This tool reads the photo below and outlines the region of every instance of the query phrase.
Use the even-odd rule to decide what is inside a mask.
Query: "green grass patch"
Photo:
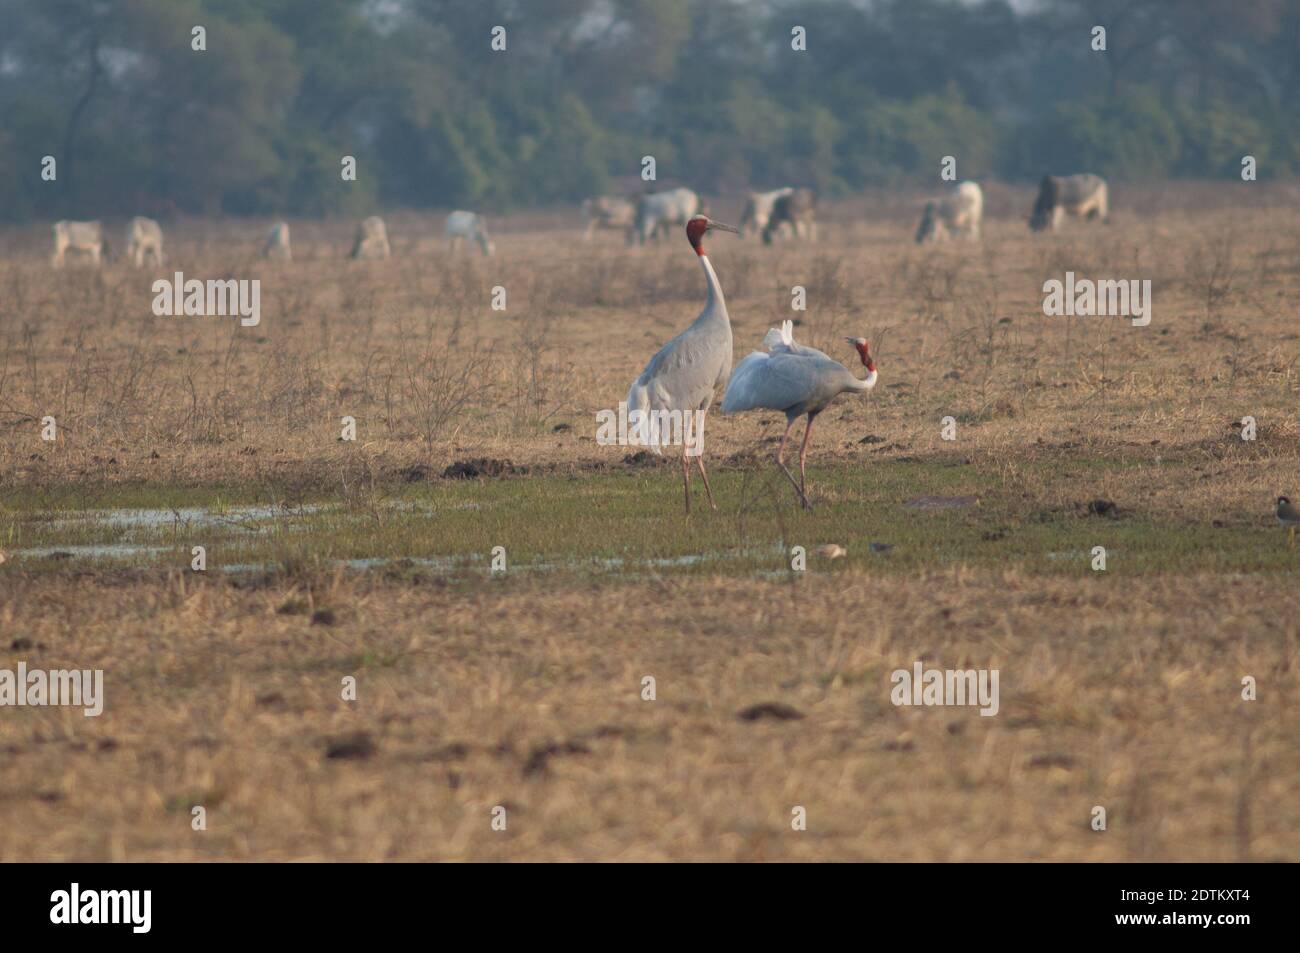
[[[208,570],[314,572],[338,567],[455,576],[488,574],[496,546],[504,548],[507,571],[599,576],[693,573],[740,575],[789,572],[793,546],[805,547],[810,567],[834,572],[853,565],[884,573],[909,573],[957,565],[1018,568],[1035,573],[1092,575],[1093,547],[1105,547],[1107,573],[1295,571],[1300,565],[1300,550],[1288,550],[1283,532],[1235,524],[1220,529],[1194,523],[1169,524],[1126,513],[1117,519],[1033,505],[1019,485],[1007,485],[995,461],[969,465],[895,460],[877,465],[834,466],[810,470],[815,513],[799,510],[788,482],[767,463],[751,470],[719,470],[712,479],[719,510],[709,510],[698,479],[693,480],[693,513],[684,516],[679,469],[663,466],[606,473],[389,485],[366,497],[268,506],[265,488],[120,488],[35,494],[10,491],[0,496],[0,547],[12,554],[5,567],[56,571],[93,565],[190,567],[192,546],[206,547]],[[1091,474],[1107,470],[1090,461],[1039,473],[1072,487],[1081,469]],[[812,554],[824,542],[843,546],[848,556],[829,562]],[[975,504],[943,507],[942,500],[977,497]],[[1117,459],[1109,469],[1128,470],[1132,463]],[[917,498],[931,498],[929,507],[906,505]],[[157,511],[146,518],[132,512],[140,506]]]

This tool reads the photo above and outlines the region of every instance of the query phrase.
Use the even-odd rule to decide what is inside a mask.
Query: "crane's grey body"
[[[742,360],[733,373],[722,403],[723,414],[761,408],[785,412],[788,423],[803,415],[817,415],[839,394],[870,389],[875,383],[874,370],[865,381],[858,378],[844,366],[817,349],[796,343],[792,334],[792,322],[785,321],[781,329],[770,329],[762,342],[767,351],[755,351]]]
[[[708,298],[705,308],[689,327],[671,340],[653,356],[642,373],[632,384],[627,400],[628,413],[638,409],[647,423],[642,442],[659,454],[668,435],[650,424],[656,418],[647,411],[706,411],[711,405],[718,387],[725,386],[731,374],[733,357],[732,332],[724,298],[717,278],[706,256],[700,256],[708,284]]]
[[[817,349],[797,344],[792,336],[792,322],[786,320],[780,330],[770,329],[763,342],[766,351],[755,351],[742,360],[732,375],[721,405],[722,413],[734,413],[754,409],[769,409],[784,412],[787,420],[774,460],[794,487],[801,504],[807,509],[813,509],[807,497],[806,454],[813,421],[839,394],[866,392],[875,386],[877,374],[865,339],[851,339],[868,371],[866,379],[859,379],[844,366]],[[785,446],[792,424],[801,416],[807,416],[807,423],[800,449],[801,482],[796,482],[782,460]]]
[[[683,443],[682,467],[686,514],[690,514],[689,459],[694,456],[711,506],[716,510],[703,461],[703,435],[705,414],[712,404],[717,387],[726,385],[732,371],[732,333],[723,293],[715,271],[703,250],[702,239],[714,228],[736,233],[735,227],[712,221],[705,215],[694,215],[686,224],[686,233],[705,273],[708,295],[704,309],[692,324],[660,349],[631,386],[626,402],[630,442],[648,445],[658,454],[677,435]]]
[[[843,393],[862,390],[862,382],[841,364],[817,349],[797,344],[792,346],[782,345],[769,353],[753,352],[737,366],[725,394],[721,409],[725,414],[759,408],[784,411],[788,422],[805,415],[819,413],[836,397]]]

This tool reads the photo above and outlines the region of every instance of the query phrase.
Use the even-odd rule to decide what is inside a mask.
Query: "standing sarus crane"
[[[810,433],[815,417],[842,393],[860,393],[872,390],[878,375],[865,338],[846,338],[855,348],[868,374],[861,380],[844,366],[817,349],[797,344],[793,338],[791,321],[785,321],[780,329],[770,329],[764,339],[765,351],[755,351],[742,360],[731,377],[722,402],[723,414],[759,408],[783,411],[788,419],[774,460],[793,485],[803,508],[813,510],[807,496],[805,462]],[[789,431],[797,418],[804,415],[808,418],[799,453],[801,478],[798,484],[782,460]]]
[[[699,424],[694,433],[699,451],[695,456],[711,507],[716,510],[702,458],[703,421],[718,386],[726,386],[733,364],[731,327],[721,286],[702,244],[704,235],[715,229],[739,234],[737,228],[697,215],[687,221],[686,233],[705,273],[708,295],[704,309],[691,325],[659,350],[631,386],[626,400],[630,433],[632,429],[632,413],[638,412],[637,441],[660,455],[672,435],[663,424],[666,415],[676,414],[683,418],[683,428],[692,424],[698,411]],[[690,513],[689,466],[688,442],[683,438],[682,466],[686,513]]]

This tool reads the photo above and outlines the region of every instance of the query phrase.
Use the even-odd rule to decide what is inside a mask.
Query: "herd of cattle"
[[[683,225],[694,215],[708,212],[704,201],[691,189],[679,188],[632,198],[604,196],[589,199],[582,204],[588,221],[585,237],[590,240],[598,230],[611,229],[625,232],[629,244],[644,244],[674,227]],[[759,235],[766,245],[779,236],[807,239],[816,239],[816,196],[810,189],[787,187],[775,190],[748,193],[740,222],[741,234]],[[1106,182],[1096,175],[1082,174],[1063,177],[1047,176],[1042,180],[1029,223],[1032,230],[1058,229],[1065,216],[1108,220],[1108,195]],[[915,240],[921,244],[943,241],[956,234],[975,241],[980,235],[984,204],[983,192],[978,182],[966,181],[954,186],[948,193],[925,204]]]
[[[53,226],[54,248],[50,263],[56,268],[64,267],[68,250],[84,255],[97,267],[109,256],[110,245],[99,221],[59,221]],[[164,265],[162,229],[155,220],[136,216],[128,223],[126,233],[126,258],[137,267],[144,267],[147,258],[156,266]],[[495,245],[481,216],[471,212],[454,211],[446,218],[445,233],[448,248],[453,251],[469,239],[476,243],[484,255],[494,255]],[[361,260],[388,259],[391,255],[385,222],[378,216],[370,216],[357,225],[350,258]],[[262,251],[262,258],[285,261],[293,260],[289,224],[281,220],[270,227]]]
[[[591,239],[598,230],[622,230],[629,244],[645,245],[707,210],[705,202],[690,188],[677,188],[632,198],[601,196],[586,200],[582,207],[589,220],[584,237]],[[758,235],[768,245],[777,237],[815,240],[817,196],[807,188],[787,187],[770,191],[748,193],[739,228],[743,234]],[[1091,173],[1063,177],[1047,176],[1041,182],[1028,225],[1035,231],[1058,229],[1065,217],[1107,220],[1109,212],[1107,183]],[[957,234],[974,241],[980,237],[984,206],[983,191],[977,182],[965,181],[925,204],[916,236],[917,244],[939,242]],[[94,221],[60,221],[54,225],[53,267],[63,267],[68,250],[87,256],[96,267],[109,255],[102,224]],[[126,225],[126,258],[137,267],[164,265],[162,228],[152,219],[137,216]],[[459,209],[447,215],[444,232],[450,252],[471,241],[485,256],[494,255],[495,244],[481,215]],[[385,222],[376,215],[359,222],[350,257],[361,260],[387,259],[391,254]],[[284,221],[275,223],[267,234],[262,253],[264,258],[291,261],[290,226]]]
[[[585,236],[589,240],[597,230],[611,229],[625,232],[629,244],[642,244],[657,239],[676,226],[683,226],[694,215],[707,213],[707,206],[697,193],[687,188],[678,188],[631,198],[602,196],[586,200],[582,207],[589,220]],[[784,234],[802,238],[815,238],[816,195],[809,189],[787,187],[769,192],[749,192],[741,221],[742,233],[760,235],[766,244],[770,244],[775,236]]]

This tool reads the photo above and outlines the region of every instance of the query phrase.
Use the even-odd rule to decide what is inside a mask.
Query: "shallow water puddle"
[[[172,551],[173,547],[134,545],[136,544],[99,544],[97,545],[72,545],[36,547],[9,551],[8,556],[33,559],[44,558],[93,560],[149,556]]]
[[[392,557],[368,557],[328,561],[329,567],[365,571],[395,567],[413,567],[432,569],[442,572],[452,572],[458,569],[473,569],[478,557],[421,557],[396,556]],[[274,563],[265,562],[261,563],[236,563],[214,566],[214,570],[237,574],[254,573],[271,573],[279,571],[282,567]]]
[[[508,564],[509,572],[557,572],[569,570],[617,571],[625,568],[638,569],[673,568],[687,567],[715,560],[724,561],[782,552],[781,547],[772,550],[754,549],[650,558],[606,557],[583,557],[564,560]],[[491,575],[490,562],[487,556],[469,555],[465,556],[391,557],[369,557],[330,561],[330,567],[364,571],[389,568],[422,568],[444,573],[466,572]],[[280,567],[272,563],[239,563],[212,567],[228,573],[267,573],[277,571]]]
[[[190,565],[192,541],[207,545],[207,570],[232,574],[272,574],[294,571],[296,566],[357,571],[413,569],[444,575],[492,575],[491,558],[487,553],[385,555],[383,549],[410,552],[413,539],[424,541],[423,519],[435,531],[438,513],[451,509],[479,509],[477,502],[441,506],[420,501],[396,500],[362,510],[342,504],[204,506],[75,510],[46,512],[27,521],[30,545],[9,551],[15,561],[54,561],[66,567],[107,562],[133,561],[140,566],[186,567]],[[780,566],[785,560],[783,546],[773,545],[664,556],[642,556],[632,552],[609,556],[538,553],[529,561],[509,560],[509,572],[653,573],[749,559]],[[404,525],[392,539],[377,523],[374,534],[361,533],[362,556],[339,559],[339,548],[323,541],[337,532],[342,524],[373,520],[378,513],[413,515],[417,523]],[[269,534],[322,535],[322,544],[283,558]],[[349,524],[348,537],[355,544],[359,534]]]
[[[569,570],[615,571],[626,568],[674,568],[687,567],[711,561],[744,558],[745,553],[706,553],[648,559],[632,559],[616,557],[511,564],[508,569],[519,572],[555,572]],[[490,568],[485,557],[475,556],[462,557],[440,556],[420,557],[395,556],[391,557],[368,557],[329,561],[329,567],[365,571],[392,568],[420,568],[448,574],[460,571],[488,573]],[[21,558],[51,558],[84,561],[149,557],[174,551],[174,547],[148,546],[129,544],[34,547],[10,551],[8,555]],[[277,572],[281,567],[277,564],[268,562],[250,563],[211,565],[211,570],[236,574]]]
[[[160,554],[177,552],[176,545],[163,545],[171,532],[220,531],[250,538],[271,531],[308,531],[313,528],[308,518],[324,512],[338,510],[342,515],[365,519],[369,514],[355,514],[322,504],[285,505],[274,504],[203,507],[94,509],[90,510],[56,510],[27,519],[25,524],[40,545],[18,546],[4,555],[15,560],[56,560],[76,563],[131,559],[150,564]],[[411,504],[400,504],[392,509],[412,509]],[[189,553],[187,548],[183,553],[188,563]],[[90,542],[98,536],[110,538]]]
[[[46,525],[56,528],[76,527],[90,525],[121,529],[165,529],[178,526],[194,527],[215,526],[229,526],[256,532],[263,527],[247,523],[308,515],[326,510],[326,506],[318,504],[307,504],[291,508],[279,505],[244,505],[219,509],[199,507],[90,510],[58,514]]]

